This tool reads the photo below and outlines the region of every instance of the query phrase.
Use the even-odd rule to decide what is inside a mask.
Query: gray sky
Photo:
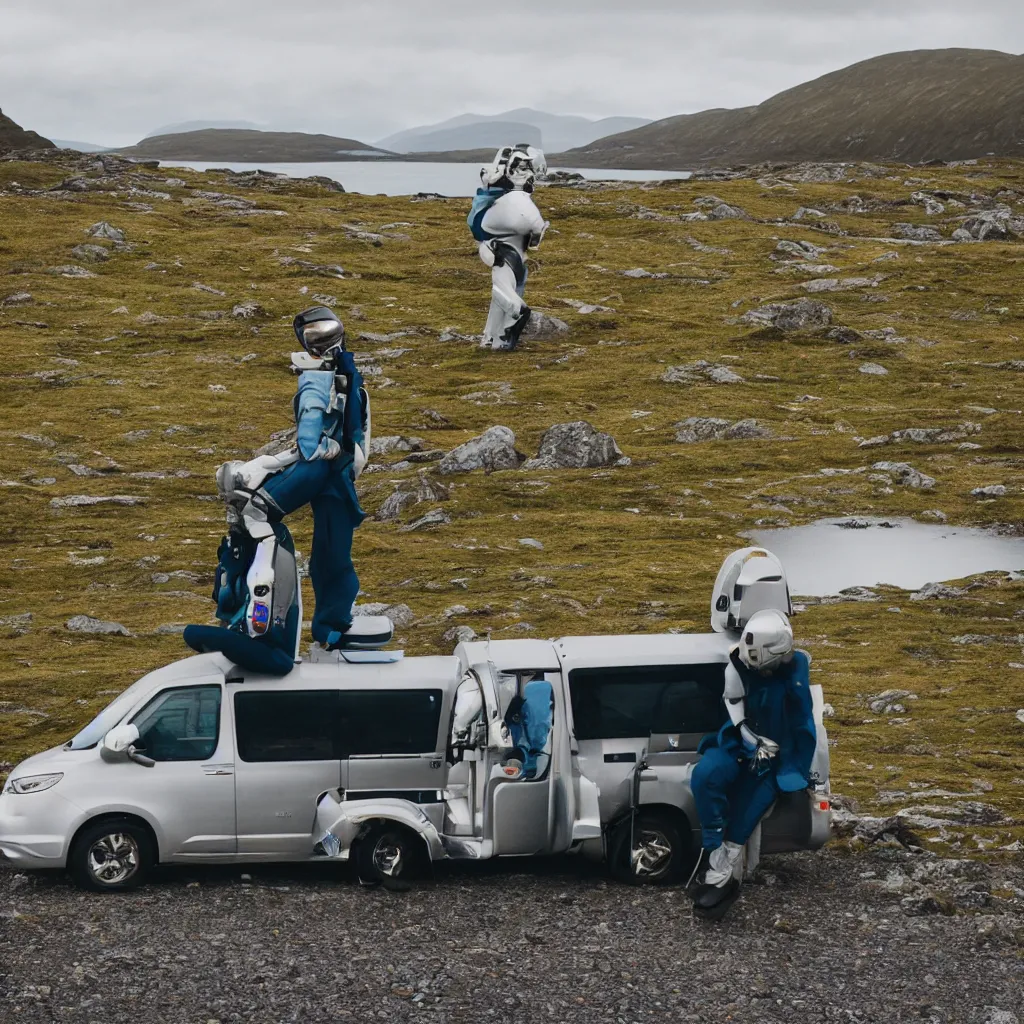
[[[463,112],[493,113],[519,106],[596,117],[622,113],[656,118],[718,106],[756,104],[774,93],[865,58],[894,50],[957,46],[1024,52],[1024,4],[1017,0],[861,0],[700,0],[522,0],[516,5],[464,0],[170,0],[0,0],[0,108],[22,125],[51,137],[116,145],[130,144],[161,125],[177,121],[226,119],[355,137],[370,143],[397,129],[437,121]]]

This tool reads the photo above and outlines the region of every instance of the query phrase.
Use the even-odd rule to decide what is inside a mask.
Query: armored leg
[[[310,575],[315,597],[315,610],[312,622],[312,633],[314,640],[327,647],[335,646],[352,624],[352,610],[359,588],[358,578],[351,558],[353,531],[360,521],[349,502],[332,496],[313,498],[311,504],[314,522],[313,542],[310,560]]]
[[[498,241],[482,244],[480,248],[481,259],[491,267],[492,277],[492,298],[481,346],[501,350],[514,349],[532,313],[523,300],[527,274],[525,262],[519,252],[511,245]]]

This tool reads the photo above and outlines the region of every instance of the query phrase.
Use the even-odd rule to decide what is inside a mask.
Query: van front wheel
[[[68,869],[74,881],[82,888],[100,892],[120,892],[132,890],[144,883],[155,860],[152,839],[144,827],[129,819],[109,819],[86,826],[76,838],[68,859]]]
[[[609,860],[612,873],[617,880],[631,885],[668,884],[679,878],[690,855],[690,843],[675,820],[665,813],[654,811],[638,811],[633,818],[628,817],[615,828],[609,840]]]

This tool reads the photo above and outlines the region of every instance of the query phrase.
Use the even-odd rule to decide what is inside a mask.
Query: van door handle
[[[211,764],[203,765],[203,771],[206,776],[225,776],[234,774],[234,766],[232,762],[225,764]]]

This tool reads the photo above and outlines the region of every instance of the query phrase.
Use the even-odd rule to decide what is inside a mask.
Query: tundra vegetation
[[[0,432],[2,572],[0,576],[0,737],[6,769],[26,755],[63,741],[139,675],[185,654],[179,624],[211,619],[210,585],[223,523],[213,472],[222,460],[247,457],[290,422],[292,315],[322,301],[342,315],[371,392],[376,453],[359,486],[369,517],[354,540],[365,603],[387,606],[409,654],[449,652],[455,636],[534,637],[615,632],[704,631],[717,566],[755,525],[801,524],[826,516],[900,516],[1019,532],[1023,509],[1024,163],[989,161],[953,166],[774,167],[654,185],[563,183],[539,189],[538,202],[553,227],[532,262],[528,301],[556,321],[508,355],[478,349],[490,284],[464,223],[468,200],[343,194],[320,181],[168,170],[64,153],[0,162],[0,331],[4,356]],[[900,812],[926,848],[1009,857],[1024,839],[1024,577],[1002,572],[913,595],[884,585],[804,605],[794,627],[831,705],[832,787],[869,815]],[[498,426],[471,450],[473,470],[444,455]],[[290,521],[300,551],[309,552],[310,516]]]

